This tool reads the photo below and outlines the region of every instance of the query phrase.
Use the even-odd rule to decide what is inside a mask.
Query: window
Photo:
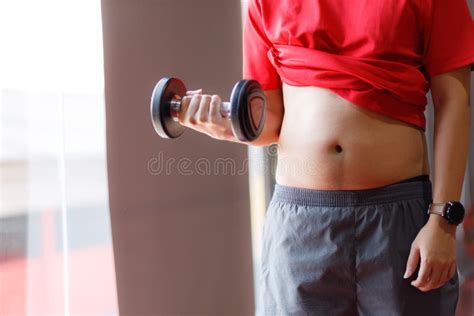
[[[0,1],[0,150],[0,315],[118,315],[113,255],[109,217],[105,149],[105,121],[100,1],[67,2],[46,0],[38,2],[30,1]]]

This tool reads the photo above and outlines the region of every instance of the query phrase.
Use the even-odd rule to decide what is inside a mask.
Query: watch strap
[[[431,203],[429,208],[428,211],[429,215],[431,213],[443,216],[444,214],[445,208],[446,208],[448,204],[446,203]]]

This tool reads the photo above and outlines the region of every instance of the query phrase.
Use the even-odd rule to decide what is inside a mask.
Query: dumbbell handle
[[[178,117],[180,112],[181,102],[180,100],[172,100],[170,103],[170,109],[171,115],[173,120],[177,122],[179,121]],[[223,117],[226,118],[230,118],[230,114],[231,104],[230,102],[221,102],[220,112]]]
[[[170,112],[173,120],[177,122],[180,120],[178,119],[181,105],[181,100],[173,99],[170,103]],[[223,101],[225,102],[221,102],[220,112],[223,117],[226,118],[230,119],[231,107],[231,102]],[[249,103],[252,98],[257,97],[262,98],[261,93],[257,92],[255,92],[250,94],[247,98],[247,102]]]

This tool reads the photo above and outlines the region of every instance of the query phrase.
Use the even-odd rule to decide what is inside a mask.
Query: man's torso
[[[325,88],[315,87],[295,87],[283,83],[283,101],[285,111],[278,144],[278,161],[276,177],[277,183],[284,185],[317,189],[360,189],[380,186],[392,183],[421,174],[429,174],[429,167],[425,134],[422,130],[413,126],[354,105]]]

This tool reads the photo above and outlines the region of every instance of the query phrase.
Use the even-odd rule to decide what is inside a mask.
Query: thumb
[[[416,268],[420,258],[420,254],[418,246],[412,245],[410,249],[410,253],[407,262],[406,270],[404,276],[404,280],[412,275]]]

